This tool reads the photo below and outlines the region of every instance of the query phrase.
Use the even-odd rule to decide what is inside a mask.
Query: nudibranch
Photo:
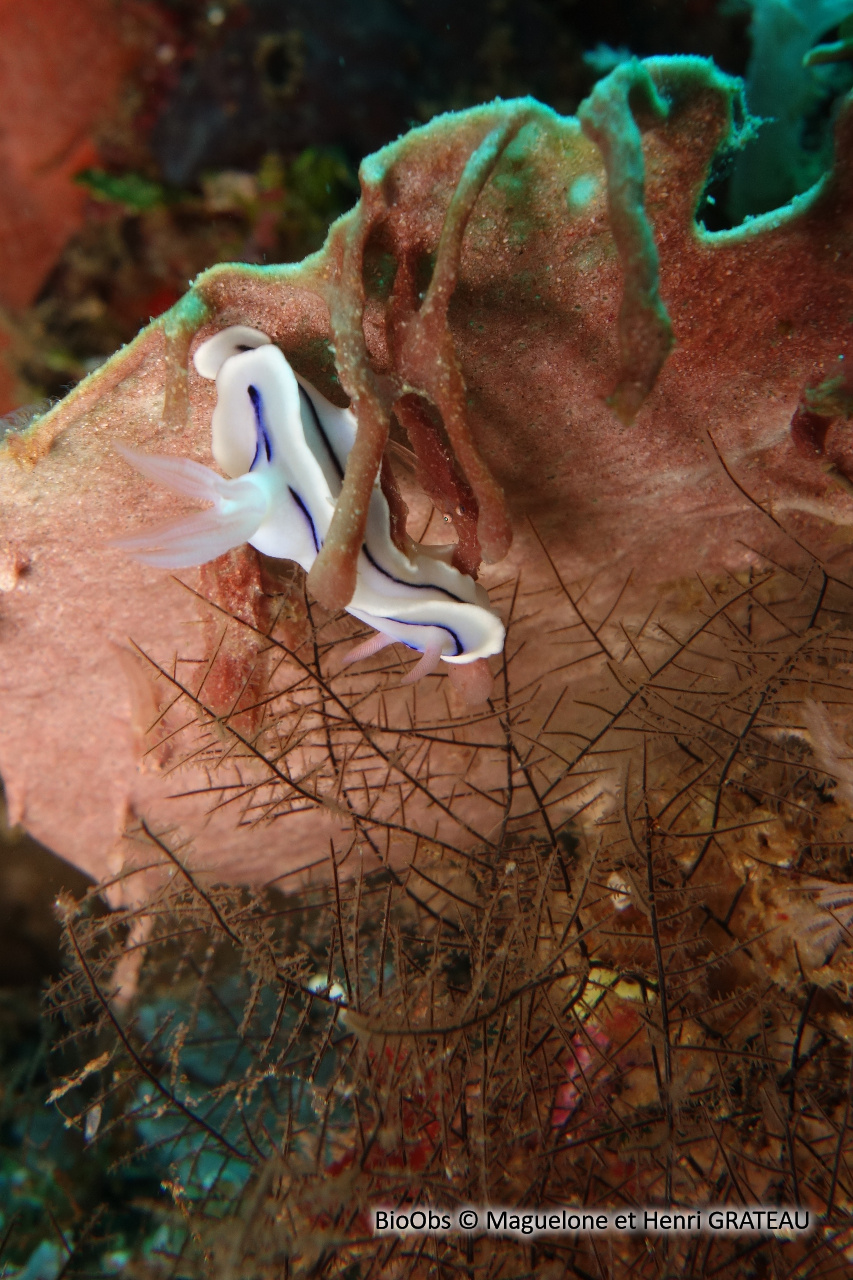
[[[323,545],[342,486],[345,464],[355,438],[356,422],[351,411],[337,408],[293,371],[281,350],[263,332],[240,325],[226,328],[199,346],[193,360],[200,375],[216,382],[217,401],[212,418],[212,454],[227,479],[194,460],[146,454],[119,447],[119,451],[142,475],[183,495],[208,502],[210,508],[171,524],[113,542],[151,566],[176,569],[203,564],[246,542],[269,556],[296,561],[308,572]],[[379,633],[350,653],[347,662],[357,661],[397,641],[424,655],[404,680],[407,684],[435,670],[439,661],[465,665],[501,652],[506,634],[482,587],[449,563],[453,548],[412,544],[408,555],[392,542],[389,506],[377,479],[370,498],[366,534],[358,557],[356,590],[346,610]]]

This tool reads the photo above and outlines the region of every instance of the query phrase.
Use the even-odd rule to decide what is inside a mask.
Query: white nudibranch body
[[[293,371],[282,353],[264,333],[244,326],[230,326],[201,345],[194,355],[196,369],[203,377],[216,380],[217,401],[212,420],[212,454],[229,479],[192,460],[139,453],[118,446],[124,457],[146,477],[177,492],[212,504],[209,509],[163,527],[113,543],[151,566],[174,569],[200,565],[246,542],[268,556],[293,560],[309,571],[325,540],[341,489],[346,461],[355,438],[356,423],[351,411],[336,408]],[[414,680],[434,669],[440,659],[449,664],[466,664],[502,651],[505,632],[482,587],[448,563],[453,548],[414,545],[409,557],[391,540],[389,508],[377,478],[370,499],[365,538],[358,556],[356,589],[347,611],[380,633],[348,655],[355,662],[396,640],[425,655],[406,679]]]

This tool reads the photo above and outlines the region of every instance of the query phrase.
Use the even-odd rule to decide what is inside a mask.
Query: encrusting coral
[[[316,859],[319,845],[351,820],[340,812],[340,783],[302,783],[283,855],[279,824],[249,822],[239,801],[210,811],[211,787],[242,794],[269,781],[268,769],[251,758],[255,734],[271,728],[286,744],[303,714],[287,692],[302,670],[287,655],[307,634],[306,602],[285,567],[240,550],[181,584],[105,549],[108,538],[138,529],[142,504],[152,520],[182,509],[130,474],[114,445],[208,459],[212,392],[189,364],[195,346],[229,323],[247,324],[272,336],[296,371],[335,402],[349,397],[359,426],[328,538],[308,578],[311,618],[324,620],[323,647],[344,634],[328,614],[349,600],[370,488],[379,469],[398,544],[405,540],[405,494],[417,510],[418,491],[387,449],[393,409],[397,442],[412,445],[419,487],[457,530],[456,566],[480,574],[506,612],[514,579],[522,574],[515,614],[517,684],[544,677],[530,704],[528,733],[536,738],[566,682],[542,634],[574,626],[596,652],[582,673],[624,648],[618,624],[643,617],[682,579],[747,571],[769,558],[844,556],[851,513],[843,437],[832,417],[815,433],[808,396],[843,369],[850,303],[850,109],[839,117],[835,168],[817,188],[787,208],[729,232],[707,234],[695,217],[714,158],[737,146],[743,118],[739,84],[698,58],[627,63],[599,85],[575,121],[531,101],[501,102],[438,119],[363,162],[360,203],[332,228],[325,249],[295,267],[216,267],[199,278],[184,299],[45,416],[5,438],[0,473],[3,515],[2,731],[0,765],[12,818],[95,876],[119,873],[134,848],[123,837],[142,818],[192,832],[196,862],[227,878],[266,881]],[[414,695],[376,686],[374,677],[358,693],[362,726],[411,720]],[[409,795],[404,827],[442,834],[436,807],[380,750],[372,764]],[[471,717],[435,681],[416,698],[424,724],[461,716],[458,737],[475,741]],[[247,746],[218,748],[217,724],[239,715]],[[173,698],[184,688],[202,713],[182,720]],[[302,756],[306,779],[318,765],[309,743]],[[456,747],[435,775],[455,773]],[[586,622],[606,615],[614,637]]]

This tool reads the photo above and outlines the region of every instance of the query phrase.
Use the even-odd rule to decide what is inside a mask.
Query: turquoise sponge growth
[[[832,125],[841,99],[853,83],[853,68],[845,62],[826,65],[808,56],[813,47],[822,42],[853,10],[852,0],[753,0],[752,38],[753,48],[745,93],[749,110],[762,121],[754,142],[739,157],[733,174],[730,211],[734,221],[780,207],[816,183],[830,166],[832,153]]]

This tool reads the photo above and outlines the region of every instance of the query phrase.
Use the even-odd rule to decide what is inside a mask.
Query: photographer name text
[[[515,1208],[468,1206],[450,1211],[418,1206],[400,1209],[378,1208],[372,1210],[373,1232],[377,1235],[468,1234],[527,1237],[580,1234],[600,1235],[613,1234],[665,1235],[674,1234],[735,1234],[772,1235],[790,1238],[806,1234],[814,1228],[818,1216],[806,1209],[780,1206],[714,1207],[686,1210],[651,1208],[616,1210],[594,1210],[565,1207],[532,1210]]]

